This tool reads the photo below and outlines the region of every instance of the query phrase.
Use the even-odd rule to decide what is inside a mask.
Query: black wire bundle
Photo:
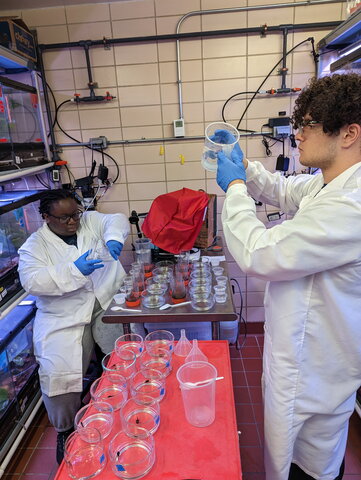
[[[239,314],[238,326],[238,330],[236,344],[236,349],[239,350],[243,347],[246,341],[247,335],[247,323],[243,316],[243,297],[241,289],[239,283],[235,278],[231,278],[230,281],[235,283],[237,286],[238,292],[240,295],[241,302]],[[241,331],[241,325],[242,321],[244,324],[244,337],[242,343],[240,345],[239,338]],[[234,289],[234,285],[232,285],[232,292],[235,293]]]
[[[242,121],[246,113],[254,99],[273,72],[277,67],[283,60],[284,56],[282,56],[278,62],[274,66],[266,76],[259,86],[255,92],[240,92],[233,95],[227,99],[222,108],[222,118],[224,122],[226,122],[224,112],[226,106],[230,100],[239,95],[246,94],[253,94],[253,95],[247,104],[236,126],[237,130],[241,131],[250,132],[255,132],[251,130],[244,130],[239,128],[240,124]],[[310,41],[314,52],[314,41],[313,37],[310,37],[300,42],[287,52],[286,52],[285,56],[288,56],[291,53],[297,48],[304,43]]]
[[[77,143],[83,143],[69,134],[61,127],[58,118],[58,114],[61,107],[65,104],[72,101],[68,99],[57,105],[56,99],[54,93],[49,84],[45,82],[47,88],[51,94],[54,104],[55,110],[55,114],[52,126],[53,130],[56,124],[64,135],[65,135],[72,140]],[[117,169],[116,177],[113,181],[114,184],[118,179],[120,175],[120,171],[119,166],[116,161],[112,156],[105,152],[101,148],[102,162],[104,166],[104,155],[108,157],[115,165]],[[87,148],[92,151],[92,156],[95,151],[99,152],[99,150],[87,145],[83,145]],[[66,167],[70,181],[70,169],[66,166]],[[41,78],[40,74],[37,75]],[[74,176],[72,175],[74,180],[75,180]],[[52,147],[55,148],[55,145]],[[93,166],[93,160],[92,163]]]

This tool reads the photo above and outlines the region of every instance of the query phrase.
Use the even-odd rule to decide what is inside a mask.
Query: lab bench
[[[130,333],[130,323],[153,323],[164,322],[168,323],[197,322],[211,322],[212,328],[212,340],[219,340],[220,336],[220,322],[237,320],[238,316],[235,310],[232,293],[229,280],[227,281],[227,299],[225,303],[215,303],[211,309],[206,311],[200,311],[194,310],[190,304],[179,306],[165,310],[160,310],[157,308],[136,307],[135,310],[141,309],[141,312],[117,311],[113,311],[112,307],[119,306],[113,299],[102,319],[104,323],[123,323],[124,333]],[[227,264],[223,260],[219,265],[224,268],[224,275],[228,276]],[[173,304],[170,296],[168,292],[165,297],[165,303]],[[185,301],[189,300],[188,293]],[[123,307],[126,307],[124,303]]]

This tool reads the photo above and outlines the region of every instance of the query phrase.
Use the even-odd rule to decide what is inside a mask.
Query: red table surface
[[[238,435],[237,430],[228,342],[223,341],[198,341],[199,346],[208,359],[217,369],[218,376],[224,376],[224,379],[216,382],[216,417],[214,423],[210,426],[201,428],[190,425],[185,418],[181,394],[176,376],[176,371],[184,362],[184,358],[173,355],[172,364],[174,368],[166,380],[166,394],[160,405],[160,425],[154,436],[155,443],[156,461],[151,471],[143,479],[148,480],[181,480],[185,479],[214,480],[238,480],[242,478]],[[115,414],[115,420],[112,432],[105,441],[107,450],[108,444],[111,439],[121,428],[119,409]],[[118,477],[111,471],[109,461],[103,472],[96,477],[103,480],[114,480]],[[59,467],[55,480],[64,480],[70,478],[67,474],[64,462]]]

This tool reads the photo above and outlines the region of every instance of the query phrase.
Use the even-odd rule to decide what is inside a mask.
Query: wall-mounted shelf
[[[5,73],[15,73],[28,70],[35,70],[35,64],[31,61],[12,51],[5,47],[0,45],[0,69]]]
[[[0,184],[5,183],[17,178],[21,178],[22,177],[39,173],[53,166],[55,162],[49,162],[45,164],[32,167],[15,170],[0,172]]]
[[[354,43],[361,39],[361,10],[355,12],[337,27],[322,39],[318,43],[318,49],[324,49],[326,48],[331,49],[339,49]]]

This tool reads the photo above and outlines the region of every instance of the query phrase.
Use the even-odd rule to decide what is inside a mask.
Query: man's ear
[[[50,219],[48,214],[47,213],[43,213],[42,216],[45,222],[48,223],[49,223]]]
[[[361,140],[361,125],[360,125],[356,123],[352,123],[352,124],[346,126],[341,129],[342,141],[343,147],[345,148],[349,148],[356,142]]]

